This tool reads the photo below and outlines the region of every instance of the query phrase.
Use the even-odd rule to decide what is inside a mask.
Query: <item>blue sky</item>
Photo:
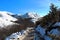
[[[59,3],[60,5],[60,0],[0,0],[0,11],[6,11],[11,12],[17,14],[18,13],[23,14],[27,12],[35,12],[42,16],[46,15],[48,13],[50,4],[51,3],[55,4],[56,6],[60,7]]]

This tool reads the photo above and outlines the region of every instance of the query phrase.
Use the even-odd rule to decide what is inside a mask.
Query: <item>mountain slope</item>
[[[14,24],[14,23],[10,21],[16,21],[17,19],[9,15],[11,14],[12,14],[12,13],[4,11],[0,11],[0,27],[4,27],[5,26]]]

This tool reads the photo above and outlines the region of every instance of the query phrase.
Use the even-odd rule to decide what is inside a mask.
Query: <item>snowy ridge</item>
[[[32,12],[28,12],[28,13],[22,15],[20,14],[12,15],[13,17],[18,18],[28,18],[26,19],[31,18],[31,20],[34,24],[39,18],[42,18],[36,13]]]
[[[39,16],[37,14],[32,12],[29,12],[25,14],[24,13],[23,17],[28,18],[37,18]]]
[[[0,11],[0,26],[2,27],[7,26],[14,23],[10,21],[16,21],[17,19],[9,15],[12,14],[14,14],[9,12],[4,11]]]
[[[39,18],[41,17],[36,13],[33,12],[29,12],[21,16],[24,18],[32,18],[32,20],[31,21],[35,23],[38,19]]]

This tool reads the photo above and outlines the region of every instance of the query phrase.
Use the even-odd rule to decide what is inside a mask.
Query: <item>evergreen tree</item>
[[[52,22],[54,21],[58,21],[57,16],[58,16],[57,13],[57,7],[53,4],[51,4],[49,13],[51,14]]]

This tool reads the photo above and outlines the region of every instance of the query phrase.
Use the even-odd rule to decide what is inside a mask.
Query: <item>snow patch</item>
[[[60,22],[56,22],[53,26],[60,26]]]
[[[43,36],[45,33],[45,29],[38,25],[37,29],[36,27],[36,31],[37,31]]]
[[[57,29],[52,29],[50,32],[50,33],[55,35],[60,36],[60,31]]]

